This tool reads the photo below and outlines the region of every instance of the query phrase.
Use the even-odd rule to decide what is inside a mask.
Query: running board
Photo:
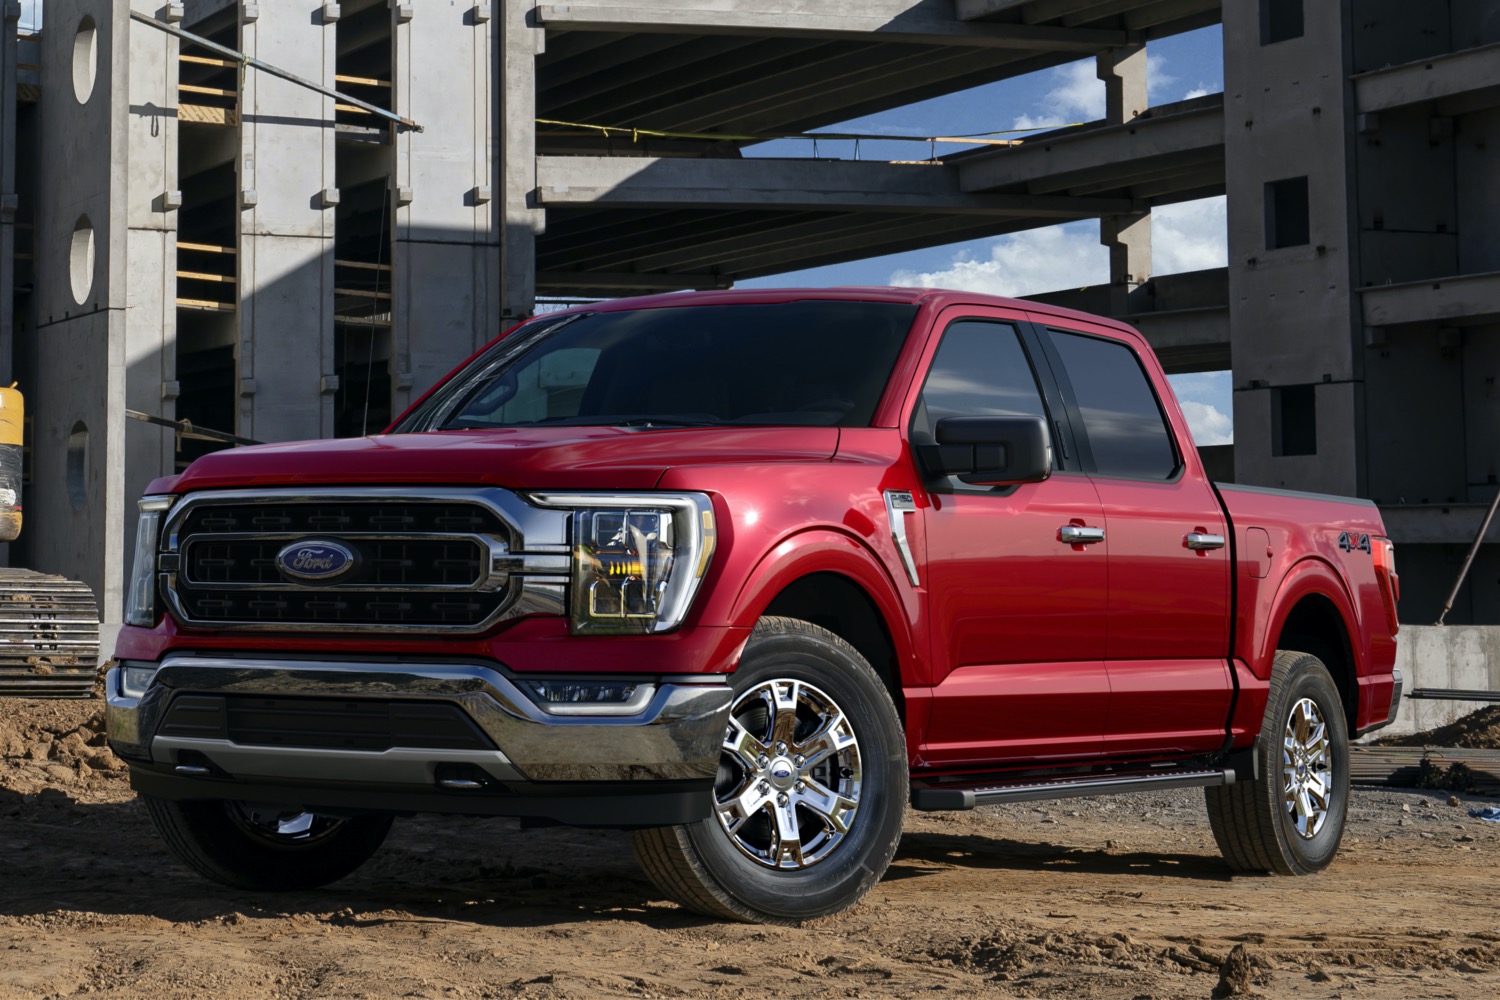
[[[917,787],[911,791],[911,806],[918,811],[968,810],[984,805],[1183,788],[1228,785],[1236,781],[1233,769],[1208,770],[1101,776],[1010,784],[989,784],[970,787]]]

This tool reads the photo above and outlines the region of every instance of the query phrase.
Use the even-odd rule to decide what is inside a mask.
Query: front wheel
[[[908,790],[904,735],[890,696],[878,675],[857,651],[833,633],[797,619],[767,617],[754,630],[733,680],[734,692],[714,792],[713,815],[698,823],[636,832],[634,842],[637,858],[654,884],[688,908],[710,916],[746,921],[791,924],[845,910],[863,897],[885,872],[899,840]]]
[[[383,842],[393,822],[390,814],[374,814],[345,819],[306,812],[299,809],[231,801],[177,801],[141,796],[156,829],[179,859],[203,876],[234,888],[278,891],[316,888],[348,875],[371,857]]]
[[[1255,750],[1257,777],[1230,785],[1205,788],[1211,829],[1226,861],[1236,871],[1302,875],[1320,871],[1332,861],[1342,838],[1349,798],[1349,757],[1347,723],[1337,687],[1323,662],[1311,654],[1283,649],[1276,655],[1260,737]]]

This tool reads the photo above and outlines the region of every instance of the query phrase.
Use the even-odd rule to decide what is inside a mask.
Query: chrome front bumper
[[[124,693],[121,665],[110,669],[106,678],[108,740],[117,753],[136,765],[189,778],[197,774],[245,781],[422,786],[436,788],[444,766],[472,766],[511,788],[530,783],[588,783],[711,782],[717,768],[731,694],[724,677],[697,675],[658,679],[624,706],[589,706],[578,715],[579,705],[543,706],[497,668],[475,663],[427,663],[171,656],[164,659],[145,692],[137,698]],[[224,739],[158,734],[173,697],[185,692],[200,694],[447,702],[460,707],[494,744],[495,750],[456,750],[415,746],[373,751],[291,746],[243,745]]]

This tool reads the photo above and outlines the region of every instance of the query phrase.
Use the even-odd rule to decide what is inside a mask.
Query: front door
[[[925,568],[931,626],[934,685],[929,742],[920,752],[930,765],[975,765],[1086,757],[1100,753],[1110,688],[1104,663],[1107,587],[1106,544],[1065,539],[1064,527],[1102,534],[1103,516],[1093,483],[1054,445],[1054,474],[1043,482],[998,488],[966,485],[953,478],[928,483],[931,505],[924,512],[927,561]],[[964,308],[944,315],[926,379],[912,403],[909,430],[912,445],[931,444],[936,421],[947,416],[1018,415],[1043,417],[1056,429],[1040,388],[1042,368],[1018,315],[998,310]]]

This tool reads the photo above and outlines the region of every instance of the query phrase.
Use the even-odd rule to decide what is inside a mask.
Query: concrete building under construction
[[[1109,286],[1040,296],[1137,324],[1173,372],[1233,370],[1233,477],[1240,482],[1365,496],[1378,501],[1402,555],[1404,620],[1436,618],[1500,474],[1500,68],[1500,0],[594,0],[557,3],[47,0],[42,32],[18,34],[19,3],[5,2],[0,61],[0,379],[18,379],[31,404],[28,534],[11,548],[10,562],[84,578],[97,592],[105,620],[117,622],[136,495],[211,444],[127,416],[127,410],[267,441],[371,432],[510,320],[530,314],[539,296],[590,297],[693,288],[1082,219],[1097,219],[1112,262]],[[744,157],[758,138],[800,132],[1084,58],[1095,59],[1108,96],[1104,120],[923,163]],[[1152,207],[1228,193],[1228,267],[1156,278],[1150,274]],[[1225,92],[1155,107],[1147,103],[1145,47],[1154,39],[1223,22]],[[1485,545],[1449,621],[1500,622],[1500,544]],[[275,65],[321,91],[254,69],[233,53]],[[219,47],[182,39],[143,19],[189,32]]]

